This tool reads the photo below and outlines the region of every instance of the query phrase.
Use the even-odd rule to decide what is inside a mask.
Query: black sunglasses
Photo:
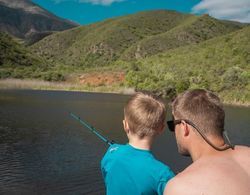
[[[180,119],[176,120],[173,120],[167,121],[167,124],[170,131],[173,132],[175,131],[175,127],[176,125],[181,123],[183,121],[190,125],[194,128],[200,133],[200,131],[198,127],[191,121],[186,119]]]
[[[194,128],[199,132],[200,132],[199,128],[191,121],[186,119],[180,119],[176,120],[173,120],[167,121],[167,124],[170,131],[173,132],[175,131],[175,127],[178,123],[179,124],[183,121],[190,125]]]
[[[190,125],[195,129],[197,130],[197,131],[206,142],[215,149],[221,151],[225,150],[229,148],[230,148],[234,149],[234,145],[232,145],[227,135],[224,132],[224,136],[228,144],[226,144],[228,145],[222,148],[220,148],[216,146],[211,142],[208,139],[200,129],[200,128],[197,127],[192,121],[185,119],[179,119],[177,120],[173,120],[167,121],[167,125],[170,131],[173,132],[175,131],[175,127],[176,125],[181,123],[183,121]]]
[[[173,132],[175,131],[175,127],[176,125],[181,123],[181,120],[169,120],[171,121],[167,121],[167,125],[170,131]]]

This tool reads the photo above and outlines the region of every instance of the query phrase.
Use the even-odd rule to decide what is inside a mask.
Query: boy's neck
[[[129,144],[135,148],[145,150],[151,150],[152,143],[153,139],[151,138],[146,137],[142,138],[140,138],[136,136],[130,136],[129,139]]]

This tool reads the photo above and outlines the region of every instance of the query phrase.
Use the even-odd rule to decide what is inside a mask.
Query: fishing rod
[[[106,138],[98,132],[95,128],[84,121],[78,116],[77,116],[74,114],[70,112],[70,114],[74,119],[78,120],[81,124],[87,128],[98,137],[103,141],[109,145],[110,145],[110,146],[114,144],[114,141],[113,140],[111,141]]]

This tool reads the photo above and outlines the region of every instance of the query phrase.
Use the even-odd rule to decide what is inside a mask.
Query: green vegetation
[[[27,78],[36,78],[45,80],[50,81],[55,81],[64,80],[64,76],[57,71],[54,71],[50,64],[45,60],[41,57],[38,56],[33,53],[26,47],[15,40],[10,36],[4,33],[0,33],[0,52],[1,50],[0,57],[0,78],[20,78],[18,79]]]
[[[239,29],[239,25],[234,25],[223,22],[210,17],[207,14],[202,16],[189,16],[184,18],[181,23],[169,30],[160,34],[154,36],[150,36],[142,40],[128,49],[124,54],[125,58],[123,59],[130,58],[143,58],[165,51],[176,48],[182,46],[199,43],[212,38],[226,34]]]
[[[70,81],[79,82],[79,76],[87,72],[121,71],[126,73],[125,82],[119,87],[131,87],[139,90],[146,89],[160,93],[167,97],[171,97],[187,89],[198,88],[206,88],[217,93],[227,102],[250,104],[250,44],[250,26],[245,24],[218,20],[207,15],[197,16],[186,14],[182,14],[172,11],[159,10],[146,12],[120,17],[89,25],[75,28],[61,32],[51,34],[28,48],[15,41],[9,36],[0,33],[0,41],[1,52],[0,61],[0,78],[36,78],[48,81]],[[89,90],[93,86],[84,86]],[[101,86],[103,91],[108,86]]]
[[[47,37],[38,42],[31,47],[33,51],[39,55],[44,57],[51,62],[63,64],[68,66],[83,67],[96,67],[107,66],[120,59],[126,61],[142,58],[182,46],[193,44],[240,29],[242,26],[236,23],[224,22],[213,18],[207,15],[201,16],[196,16],[188,14],[181,14],[173,11],[160,10],[156,11],[142,12],[132,15],[111,19],[90,25],[79,27],[69,30],[57,33]]]
[[[161,54],[132,63],[126,78],[128,86],[134,86],[138,89],[146,89],[156,91],[160,91],[167,96],[172,96],[187,89],[198,88],[205,88],[219,93],[225,102],[238,102],[245,103],[250,101],[250,44],[246,44],[250,42],[250,27],[246,27],[241,30],[230,34],[209,40],[199,44],[177,48]]]

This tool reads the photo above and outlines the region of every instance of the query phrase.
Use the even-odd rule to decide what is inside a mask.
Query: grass
[[[118,85],[113,85],[105,86],[105,85],[94,87],[94,88],[88,85],[78,84],[80,83],[62,82],[52,82],[40,80],[34,79],[36,80],[30,79],[14,79],[10,78],[12,79],[1,79],[0,82],[0,88],[3,89],[26,89],[47,90],[53,90],[74,91],[95,92],[115,93],[124,94],[131,94],[135,92],[133,88],[130,88]]]

